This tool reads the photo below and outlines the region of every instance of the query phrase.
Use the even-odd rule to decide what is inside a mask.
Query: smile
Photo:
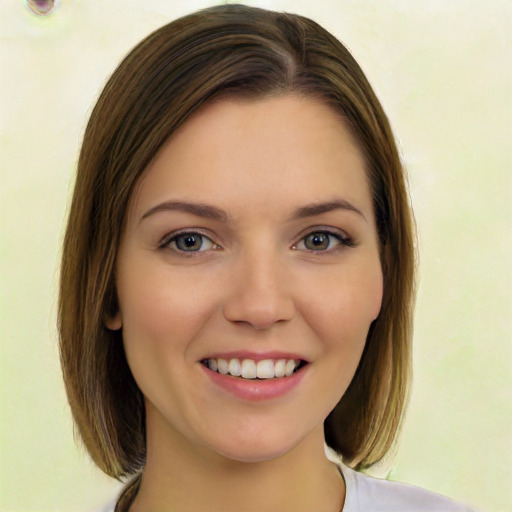
[[[216,358],[209,358],[201,361],[202,364],[211,370],[222,375],[228,375],[248,380],[261,379],[271,379],[289,377],[306,364],[306,362],[298,359],[266,359],[258,361],[250,359],[242,359],[234,358],[230,359]]]

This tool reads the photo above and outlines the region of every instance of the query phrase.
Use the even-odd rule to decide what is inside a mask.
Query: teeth
[[[258,362],[256,366],[257,374],[258,379],[267,379],[274,378],[274,362],[268,358],[267,360],[263,360]]]
[[[295,369],[296,365],[294,360],[289,360],[286,362],[285,371],[285,376],[291,376],[293,373]]]
[[[289,359],[289,360],[284,359],[274,360],[270,359],[262,360],[257,362],[250,359],[245,359],[241,361],[238,359],[232,359],[228,360],[220,358],[218,359],[211,358],[205,361],[210,369],[224,375],[230,375],[247,379],[267,379],[287,377],[291,376],[300,364],[300,360]]]
[[[245,359],[242,361],[241,370],[241,376],[245,379],[253,379],[257,377],[257,366],[256,364],[253,360]]]
[[[233,376],[241,376],[241,365],[239,360],[237,359],[232,359],[229,361],[229,365],[228,369],[229,373]]]
[[[276,361],[274,369],[275,377],[284,377],[286,374],[286,370],[285,372],[286,366],[286,361],[285,359],[281,359],[277,361]]]
[[[229,370],[229,364],[227,360],[222,359],[218,359],[217,362],[218,369],[216,370],[220,373],[225,375],[228,374]]]

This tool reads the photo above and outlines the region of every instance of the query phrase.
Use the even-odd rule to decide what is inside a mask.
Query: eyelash
[[[317,228],[308,231],[305,235],[302,236],[298,242],[292,245],[292,250],[303,250],[309,253],[324,254],[329,254],[338,251],[343,247],[355,247],[354,241],[343,232],[336,230],[324,228]],[[193,257],[203,252],[210,250],[216,250],[220,248],[210,237],[198,231],[189,230],[176,233],[171,233],[163,238],[158,247],[160,249],[169,249],[184,257]],[[329,237],[329,243],[327,247],[321,250],[309,249],[305,246],[305,242],[307,238],[314,235],[323,235]],[[181,238],[188,237],[200,237],[201,241],[201,247],[197,250],[188,251],[181,249],[177,245],[177,241]],[[211,243],[211,248],[203,249],[205,239]],[[330,247],[332,244],[332,237],[339,243],[332,248]],[[304,248],[298,248],[302,244]]]

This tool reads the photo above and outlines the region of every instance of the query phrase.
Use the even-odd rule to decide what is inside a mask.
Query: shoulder
[[[346,498],[343,512],[478,512],[473,508],[440,495],[415,486],[371,477],[355,471],[342,464],[338,464],[346,484]]]
[[[100,509],[98,509],[94,512],[114,512],[115,506],[116,501],[115,500],[105,505]]]

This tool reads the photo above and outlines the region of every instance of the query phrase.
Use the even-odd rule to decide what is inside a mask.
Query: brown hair
[[[364,155],[378,229],[384,273],[384,293],[381,312],[371,326],[362,358],[351,385],[324,423],[327,444],[343,455],[345,462],[359,469],[380,460],[396,438],[407,397],[410,363],[411,313],[413,305],[414,252],[411,215],[402,166],[387,118],[356,60],[336,38],[308,18],[238,5],[223,5],[194,13],[160,28],[138,44],[119,66],[106,85],[92,113],[83,139],[75,186],[63,248],[59,306],[60,349],[65,384],[77,429],[96,464],[106,473],[118,479],[139,473],[145,462],[145,415],[143,398],[129,370],[123,348],[121,331],[109,331],[104,320],[117,312],[114,270],[128,202],[138,180],[164,143],[189,116],[215,97],[232,96],[255,99],[270,95],[298,94],[321,99],[342,115]]]

